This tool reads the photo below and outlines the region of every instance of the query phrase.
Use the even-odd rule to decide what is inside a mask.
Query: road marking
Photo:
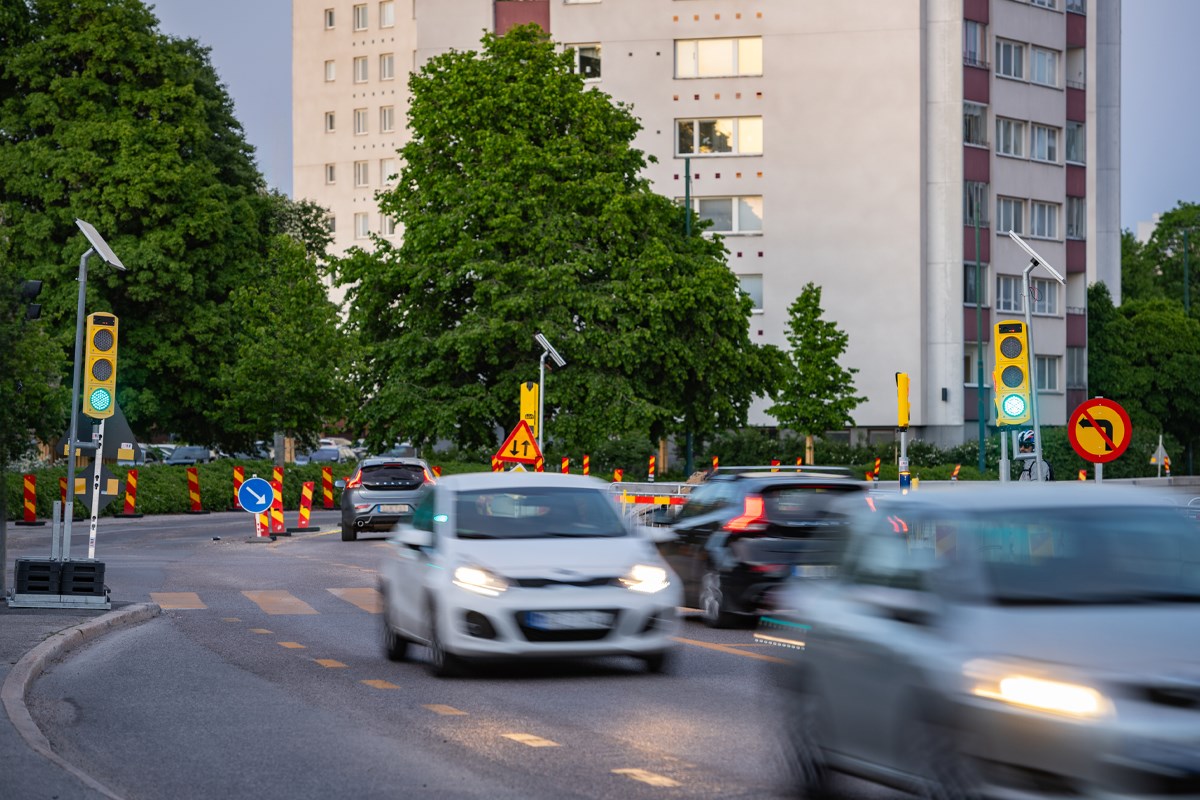
[[[430,704],[428,705],[424,705],[423,707],[440,715],[467,715],[467,712],[455,708],[448,705],[436,704]]]
[[[676,787],[682,784],[665,776],[650,772],[642,769],[630,768],[612,770],[613,774],[623,775],[630,778],[653,786],[662,787]]]
[[[270,615],[314,615],[319,613],[306,603],[285,590],[265,590],[261,591],[243,591],[242,594],[256,604],[266,613]]]
[[[273,632],[267,629],[259,628],[253,628],[249,629],[251,633],[260,634],[272,634]]]
[[[503,734],[504,738],[508,738],[531,747],[558,747],[558,743],[531,734],[519,733]]]
[[[314,659],[317,664],[327,668],[347,668],[347,665],[339,661],[332,659]]]
[[[206,609],[207,607],[200,599],[197,593],[191,592],[150,592],[150,599],[159,605],[163,610],[174,609]]]
[[[359,682],[372,687],[380,689],[399,689],[400,687],[385,680],[372,679],[368,680],[363,680]]]
[[[329,588],[328,591],[343,600],[354,605],[363,610],[373,614],[379,614],[382,610],[382,601],[380,593],[375,588]]]
[[[717,651],[775,663],[790,663],[785,659],[753,652],[747,652],[732,646],[677,637],[673,637],[674,641]]]
[[[292,649],[306,649],[306,646],[296,642],[289,642],[278,642],[279,645],[285,648]]]
[[[232,623],[236,623],[241,622],[241,618],[231,617],[227,617],[222,619],[222,621]]]

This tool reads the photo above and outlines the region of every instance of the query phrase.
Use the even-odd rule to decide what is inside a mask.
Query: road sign
[[[255,514],[263,513],[271,507],[275,494],[269,482],[265,479],[255,476],[244,481],[238,491],[238,500],[243,510]]]
[[[542,455],[530,426],[522,419],[505,440],[495,457],[502,462],[518,463],[530,465],[535,464]]]
[[[1081,457],[1093,463],[1106,463],[1114,460],[1123,454],[1131,441],[1132,427],[1129,416],[1119,404],[1111,400],[1100,398],[1093,398],[1082,403],[1073,411],[1068,421],[1068,434],[1072,446]]]
[[[533,436],[536,440],[538,432],[539,414],[539,387],[537,383],[530,381],[521,383],[520,392],[520,418],[529,425]]]

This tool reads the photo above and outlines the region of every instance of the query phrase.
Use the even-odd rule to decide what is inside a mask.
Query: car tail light
[[[433,476],[428,468],[423,470],[424,480],[424,484],[435,484],[437,479]]]
[[[765,505],[763,497],[759,495],[747,495],[744,500],[743,514],[732,519],[723,526],[724,530],[737,533],[760,532],[768,528],[765,512]]]
[[[348,489],[357,488],[362,486],[362,472],[361,469],[356,471],[353,477],[348,480],[344,488]]]
[[[788,565],[782,564],[751,564],[749,567],[750,572],[768,574],[772,574],[784,572],[788,569]]]

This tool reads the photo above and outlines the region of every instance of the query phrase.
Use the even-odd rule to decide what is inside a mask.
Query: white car
[[[663,529],[634,527],[623,518],[603,481],[579,475],[510,472],[454,475],[440,480],[415,510],[411,523],[399,523],[380,571],[385,652],[390,660],[403,660],[411,642],[428,646],[430,670],[439,677],[452,674],[469,661],[534,657],[560,658],[624,655],[642,659],[651,672],[663,671],[679,624],[680,582],[657,552],[653,536],[671,535]]]

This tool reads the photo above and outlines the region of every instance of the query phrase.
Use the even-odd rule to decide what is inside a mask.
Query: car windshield
[[[403,485],[424,483],[424,468],[422,464],[399,463],[381,463],[362,466],[362,480],[364,484],[373,485]]]
[[[309,461],[317,461],[334,462],[338,460],[339,452],[336,447],[322,447],[309,453]]]
[[[520,539],[568,537],[622,537],[628,534],[614,505],[604,493],[598,490],[569,487],[531,487],[527,488],[509,488],[503,491],[492,490],[459,492],[456,502],[456,533],[459,538]]]

